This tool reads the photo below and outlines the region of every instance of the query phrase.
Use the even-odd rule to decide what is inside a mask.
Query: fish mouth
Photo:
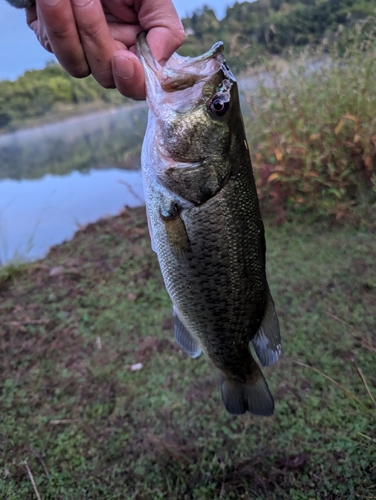
[[[174,53],[163,67],[154,57],[147,41],[145,31],[137,35],[136,46],[137,54],[144,68],[146,87],[146,98],[150,109],[156,117],[171,111],[178,113],[186,113],[192,110],[197,106],[205,103],[224,79],[235,82],[235,78],[226,64],[224,54],[224,42],[218,42],[213,45],[210,50],[199,56],[191,58]]]
[[[171,57],[163,66],[155,59],[147,42],[145,32],[140,32],[137,37],[136,44],[137,54],[140,59],[146,74],[146,83],[148,87],[148,77],[150,78],[150,72],[152,72],[158,80],[160,86],[163,91],[168,93],[186,89],[192,87],[200,81],[206,81],[216,73],[225,62],[224,55],[224,44],[220,41],[214,44],[208,51],[201,55],[193,58],[181,56],[175,53]]]

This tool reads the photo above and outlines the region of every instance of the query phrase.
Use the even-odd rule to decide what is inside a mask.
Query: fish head
[[[166,170],[174,163],[200,165],[204,162],[214,164],[218,158],[223,162],[223,156],[229,148],[234,127],[234,120],[240,116],[239,100],[236,81],[224,58],[224,44],[218,41],[209,51],[197,57],[183,57],[175,53],[163,66],[156,61],[147,43],[145,33],[140,33],[136,43],[138,54],[145,72],[147,100],[152,117],[155,121],[155,141],[159,154],[166,159]]]

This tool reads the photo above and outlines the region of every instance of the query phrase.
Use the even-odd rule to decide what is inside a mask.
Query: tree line
[[[187,35],[186,40],[179,52],[183,55],[198,55],[218,40],[224,40],[226,49],[226,58],[235,73],[258,63],[260,57],[269,54],[282,54],[292,47],[299,47],[320,42],[324,38],[334,36],[341,31],[341,37],[346,41],[352,27],[359,21],[373,14],[375,10],[374,0],[257,0],[253,2],[235,3],[234,7],[229,7],[223,20],[218,20],[213,10],[206,6],[202,9],[194,12],[192,16],[183,20]],[[78,104],[94,102],[105,105],[121,105],[127,101],[115,90],[104,90],[91,76],[81,80],[71,78],[58,64],[50,64],[43,70],[28,71],[16,81],[0,81],[0,129],[7,130],[19,125],[25,119],[39,117],[71,106],[75,112]]]
[[[124,104],[127,100],[114,89],[108,90],[101,87],[92,76],[84,79],[76,79],[68,75],[57,63],[49,63],[44,70],[28,71],[14,82],[7,80],[0,81],[0,129],[11,129],[13,124],[17,125],[25,119],[37,118],[52,112],[58,112],[70,106],[75,107],[80,104],[87,103],[100,103],[112,105]]]
[[[258,63],[261,56],[272,54],[282,55],[289,49],[322,42],[324,38],[329,39],[338,38],[345,46],[353,27],[360,21],[375,14],[376,8],[374,0],[257,0],[253,2],[235,3],[233,7],[229,7],[225,16],[222,20],[218,20],[213,10],[207,7],[195,12],[190,18],[182,19],[187,33],[187,37],[181,51],[182,55],[199,55],[202,51],[202,47],[209,47],[219,39],[224,40],[226,51],[226,58],[233,70],[238,72]]]

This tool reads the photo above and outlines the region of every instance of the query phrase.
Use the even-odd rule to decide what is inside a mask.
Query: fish
[[[177,344],[193,359],[203,353],[215,368],[219,369],[222,400],[227,411],[235,416],[247,412],[267,417],[274,413],[274,401],[260,367],[276,363],[281,353],[280,327],[266,276],[266,249],[264,228],[240,106],[237,82],[225,60],[223,42],[218,42],[207,52],[197,57],[184,57],[175,53],[163,66],[155,59],[147,42],[146,34],[142,32],[137,36],[136,49],[145,73],[146,97],[149,108],[148,123],[142,147],[141,161],[147,216],[152,248],[156,252],[166,288],[173,304],[174,334]]]

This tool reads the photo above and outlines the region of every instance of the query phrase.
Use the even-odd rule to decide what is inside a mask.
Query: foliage
[[[99,102],[105,105],[120,105],[127,101],[115,90],[103,89],[91,76],[82,80],[78,80],[71,77],[58,64],[49,64],[45,69],[28,71],[14,82],[6,80],[0,82],[0,128],[9,127],[14,124],[29,118],[33,118],[56,112],[63,106],[72,105],[76,106],[81,104]]]
[[[253,2],[236,2],[233,7],[228,8],[225,18],[218,21],[213,11],[207,7],[195,12],[191,18],[182,19],[188,35],[180,53],[184,55],[196,55],[202,52],[202,46],[209,46],[219,39],[224,40],[226,47],[227,61],[235,72],[245,69],[258,63],[260,56],[268,54],[282,54],[292,47],[301,47],[305,45],[318,43],[325,37],[337,32],[340,27],[350,28],[358,21],[376,12],[373,0],[257,0]]]
[[[27,270],[29,269],[30,265],[28,263],[18,259],[13,259],[5,265],[2,265],[0,260],[0,284],[10,281],[23,274]]]
[[[289,68],[276,70],[266,63],[265,72],[260,74],[260,85],[248,99],[253,116],[248,126],[248,133],[253,145],[252,149],[260,198],[264,207],[269,207],[282,219],[286,208],[304,211],[312,211],[322,215],[334,215],[337,219],[354,212],[359,204],[366,202],[372,204],[376,202],[376,76],[375,45],[373,36],[368,31],[368,42],[360,38],[361,42],[350,45],[346,52],[339,57],[339,45],[333,45],[328,58],[320,52],[318,61],[312,57],[312,52],[306,52],[299,60],[290,64]]]
[[[102,221],[79,232],[72,241],[54,248],[46,259],[34,264],[28,272],[0,285],[2,391],[0,395],[1,428],[0,443],[0,497],[12,500],[36,498],[30,474],[42,499],[194,499],[231,499],[298,500],[320,498],[330,500],[374,497],[376,466],[376,423],[371,395],[375,396],[376,317],[375,233],[352,228],[290,223],[274,228],[267,219],[268,274],[282,329],[283,355],[276,365],[266,369],[266,377],[277,402],[274,417],[230,416],[222,406],[218,374],[203,357],[191,360],[173,342],[171,304],[164,289],[156,258],[150,247],[144,209],[126,210],[120,217]],[[320,373],[325,374],[363,402],[365,409]],[[370,394],[358,374],[359,368],[368,385]],[[321,373],[302,366],[296,361],[312,366]]]

